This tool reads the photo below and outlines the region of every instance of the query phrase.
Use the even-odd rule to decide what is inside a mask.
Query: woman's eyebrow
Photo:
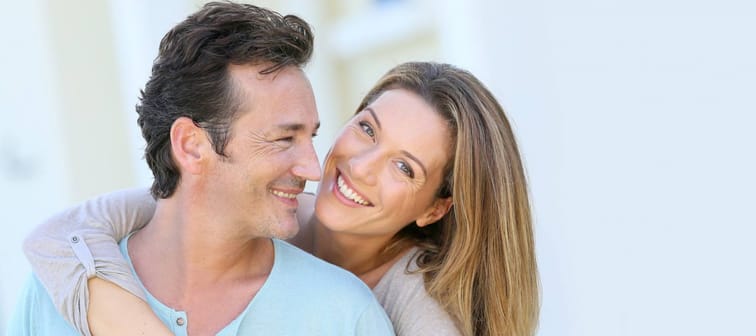
[[[368,111],[373,117],[375,121],[378,128],[381,129],[381,125],[380,121],[377,116],[373,109],[369,107],[366,107],[364,110]]]
[[[402,150],[401,152],[408,157],[417,163],[420,167],[424,174],[424,176],[428,176],[427,171],[425,167],[421,161],[416,157],[407,151],[406,150]]]

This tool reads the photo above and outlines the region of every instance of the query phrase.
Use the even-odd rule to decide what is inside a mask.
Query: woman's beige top
[[[422,273],[411,273],[419,268],[416,263],[418,248],[413,248],[392,266],[373,289],[374,294],[386,311],[393,324],[397,335],[416,336],[431,335],[436,336],[461,335],[449,314],[442,309],[436,300],[430,297],[425,289]]]

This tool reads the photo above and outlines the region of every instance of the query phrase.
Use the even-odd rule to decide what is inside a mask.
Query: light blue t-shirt
[[[241,314],[216,335],[222,336],[235,335],[395,335],[392,326],[384,311],[365,284],[349,272],[318,259],[283,241],[273,239],[275,254],[273,267],[266,282]],[[17,307],[17,311],[9,324],[8,335],[77,335],[76,331],[58,314],[44,288],[36,277],[32,276]],[[149,305],[162,321],[176,335],[185,335],[189,321],[185,312],[175,310],[159,302],[145,289]],[[120,244],[122,253],[131,266],[127,248],[128,236]]]

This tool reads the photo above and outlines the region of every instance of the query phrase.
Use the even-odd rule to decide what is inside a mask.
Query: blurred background
[[[497,0],[434,1],[410,0],[271,0],[252,3],[303,17],[315,27],[316,51],[307,71],[314,86],[323,127],[316,143],[321,160],[338,130],[373,83],[392,66],[408,60],[432,60],[456,64],[473,72],[493,91],[507,111],[516,131],[528,170],[536,222],[536,240],[543,294],[539,335],[756,335],[751,319],[756,313],[755,226],[756,157],[756,5],[749,0],[525,1]],[[0,213],[3,233],[0,237],[0,328],[4,330],[30,268],[21,253],[21,239],[37,224],[52,213],[108,190],[151,184],[151,175],[142,158],[143,143],[135,121],[134,105],[150,71],[160,38],[175,24],[202,5],[200,0],[139,0],[1,1],[0,24]]]

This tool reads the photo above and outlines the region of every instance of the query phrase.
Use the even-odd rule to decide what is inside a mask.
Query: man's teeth
[[[368,205],[369,203],[362,199],[360,195],[359,195],[353,190],[348,187],[344,181],[341,176],[338,176],[337,181],[338,189],[342,195],[358,204],[364,205]]]
[[[292,194],[283,192],[276,190],[271,189],[271,193],[275,195],[280,197],[292,199],[296,198],[296,194]]]

